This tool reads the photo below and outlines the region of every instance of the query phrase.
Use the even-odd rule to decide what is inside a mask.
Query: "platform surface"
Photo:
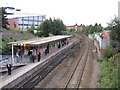
[[[48,59],[47,58],[51,57],[53,55],[58,52],[62,49],[68,46],[66,44],[65,46],[60,48],[61,49],[57,49],[52,52],[51,51],[48,55],[42,56],[40,62],[37,62],[37,60],[33,63],[29,63],[26,65],[24,65],[16,69],[12,70],[11,76],[10,74],[9,76],[7,72],[6,72],[2,74],[0,74],[0,88],[1,88],[11,82],[19,77],[25,73],[29,71],[33,68],[40,64],[44,61]]]

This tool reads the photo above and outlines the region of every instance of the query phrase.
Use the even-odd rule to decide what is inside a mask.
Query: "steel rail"
[[[89,50],[89,46],[88,48],[89,45],[87,45],[86,49],[85,47],[82,53],[80,58],[79,59],[79,60],[72,73],[70,74],[68,79],[65,84],[63,88],[66,90],[69,85],[71,80],[73,77],[74,73],[75,73],[77,68],[81,62],[82,57],[84,56],[85,52],[87,52],[87,50]],[[87,57],[88,55],[88,53],[87,53],[86,58],[84,61],[84,64],[82,69],[82,73],[80,74],[80,78],[77,80],[80,82],[77,82],[76,87],[77,88],[78,88],[82,77],[85,66]],[[86,40],[86,44],[88,44],[88,40]]]
[[[57,65],[61,63],[64,58],[65,58],[71,53],[70,50],[65,50],[65,53],[60,56],[56,58],[56,60],[51,63],[41,71],[35,75],[33,75],[33,77],[28,80],[25,81],[27,82],[22,83],[18,88],[17,86],[18,89],[27,88],[34,88],[35,84],[36,86],[38,82],[39,82],[53,70]],[[73,49],[71,48],[76,48],[76,46],[80,44],[80,40],[79,42],[73,45],[74,46],[70,48]]]

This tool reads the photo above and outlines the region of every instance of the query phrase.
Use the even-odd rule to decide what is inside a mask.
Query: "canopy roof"
[[[58,35],[60,36],[55,36],[43,38],[39,38],[27,40],[18,41],[16,42],[11,42],[7,44],[9,45],[13,45],[17,46],[25,44],[28,45],[38,45],[48,43],[59,40],[71,37],[72,36],[68,36]]]

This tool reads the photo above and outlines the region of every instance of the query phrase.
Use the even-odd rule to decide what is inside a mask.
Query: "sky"
[[[3,6],[8,6],[15,7],[17,9],[21,9],[21,11],[19,12],[14,12],[16,16],[18,14],[24,15],[22,14],[31,14],[42,15],[46,15],[46,18],[58,18],[62,20],[65,25],[75,25],[77,23],[79,25],[81,24],[88,25],[92,24],[93,25],[96,23],[100,24],[105,27],[107,26],[107,22],[108,22],[116,16],[118,16],[118,3],[120,0],[0,0],[0,7]]]

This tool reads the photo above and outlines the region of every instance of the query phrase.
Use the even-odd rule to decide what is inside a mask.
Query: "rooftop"
[[[69,36],[57,35],[59,36],[55,36],[43,38],[39,38],[27,40],[18,41],[16,42],[12,42],[8,43],[8,45],[12,45],[19,46],[24,44],[29,45],[38,45],[48,43],[59,40],[71,37]]]

